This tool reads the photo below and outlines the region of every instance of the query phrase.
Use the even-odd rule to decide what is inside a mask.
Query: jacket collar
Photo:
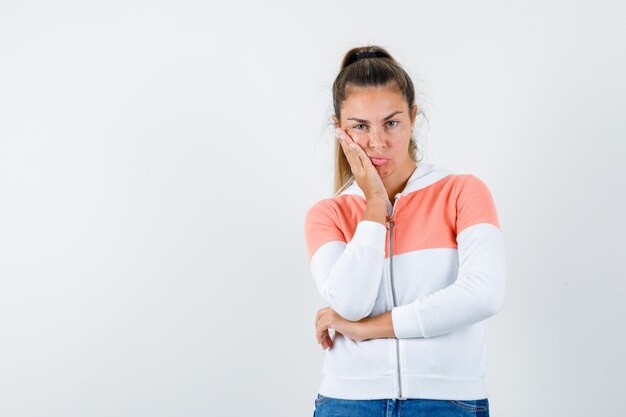
[[[449,175],[454,174],[454,172],[437,164],[419,163],[409,178],[405,187],[399,194],[405,195],[426,187]],[[366,198],[363,192],[354,180],[354,181],[338,195],[357,195]]]

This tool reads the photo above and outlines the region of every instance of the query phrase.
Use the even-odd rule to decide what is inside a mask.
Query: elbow
[[[497,299],[492,300],[485,305],[487,306],[485,315],[488,317],[494,316],[496,314],[502,309],[503,305],[504,304],[502,299]]]
[[[334,302],[336,303],[331,303],[331,308],[338,314],[345,319],[351,321],[358,321],[370,315],[374,307],[374,303],[364,304],[361,305],[353,303],[349,304],[345,303],[338,303]]]
[[[498,279],[494,276],[489,276],[482,274],[476,274],[468,277],[466,281],[472,283],[468,287],[474,292],[472,300],[472,307],[475,312],[475,317],[479,320],[484,320],[498,313],[503,308],[504,302],[505,288],[503,279]]]
[[[368,294],[364,292],[360,294],[344,289],[338,289],[332,286],[325,285],[321,292],[324,298],[332,309],[339,315],[345,319],[351,321],[358,321],[369,316],[372,312],[376,303],[377,293],[372,294]]]
[[[373,306],[339,306],[335,310],[340,316],[347,320],[352,321],[358,321],[370,315],[373,309]]]
[[[496,314],[501,311],[504,305],[505,295],[504,288],[502,288],[497,290],[488,292],[489,296],[484,300],[483,304],[485,307],[485,316],[490,317]]]

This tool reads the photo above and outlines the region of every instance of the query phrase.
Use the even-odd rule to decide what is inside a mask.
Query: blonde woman
[[[415,102],[415,89],[410,77],[385,49],[377,46],[365,46],[347,51],[333,85],[334,121],[337,137],[335,173],[335,196],[317,201],[305,214],[305,235],[311,271],[318,290],[328,306],[318,311],[315,324],[317,341],[326,352],[323,367],[323,377],[315,402],[314,416],[489,416],[488,394],[484,379],[486,371],[485,321],[503,307],[506,271],[504,242],[493,199],[485,183],[473,174],[458,174],[437,165],[424,163],[416,158],[417,147],[413,133],[416,120],[423,115]]]

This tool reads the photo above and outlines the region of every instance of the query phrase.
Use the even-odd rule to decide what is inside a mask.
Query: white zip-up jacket
[[[312,275],[320,294],[328,305],[344,318],[353,321],[391,311],[395,337],[356,341],[335,332],[334,346],[326,351],[322,370],[323,378],[318,391],[321,395],[344,399],[395,399],[412,398],[466,400],[487,398],[488,394],[484,379],[486,372],[485,320],[498,312],[503,306],[506,273],[505,244],[490,191],[479,178],[471,174],[456,174],[435,164],[418,164],[402,192],[396,194],[394,204],[388,203],[388,220],[386,226],[375,221],[361,220],[366,204],[364,194],[355,181],[338,196],[317,201],[307,212],[305,218],[305,236]]]

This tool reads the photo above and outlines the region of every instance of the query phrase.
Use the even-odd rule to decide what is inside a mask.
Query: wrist
[[[357,341],[363,341],[368,339],[367,322],[368,318],[365,318],[358,321],[351,322],[352,329],[352,333]]]
[[[367,201],[367,206],[363,214],[362,220],[369,220],[378,222],[386,225],[387,215],[387,204],[386,200],[373,199]]]
[[[374,196],[370,196],[365,198],[368,206],[372,205],[378,207],[382,206],[382,207],[386,208],[387,204],[387,197],[385,196],[380,196],[372,197]]]
[[[363,319],[358,322],[359,325],[357,331],[361,340],[380,338],[396,337],[394,331],[391,310],[388,311],[376,316],[370,316]]]

